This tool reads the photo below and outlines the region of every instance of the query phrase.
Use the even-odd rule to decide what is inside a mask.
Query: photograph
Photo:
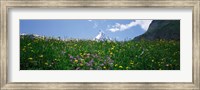
[[[180,20],[168,20],[132,19],[20,19],[19,23],[20,27],[19,35],[20,41],[20,70],[180,70]]]
[[[0,90],[8,90],[12,89],[23,90],[81,90],[85,89],[90,90],[102,89],[113,90],[153,90],[157,89],[170,90],[200,90],[200,43],[200,0],[112,0],[0,0],[0,52]]]

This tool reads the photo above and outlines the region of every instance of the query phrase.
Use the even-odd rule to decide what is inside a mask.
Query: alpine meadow
[[[70,20],[72,21],[66,20],[59,21],[49,20],[21,20],[20,31],[20,70],[180,70],[180,20]]]

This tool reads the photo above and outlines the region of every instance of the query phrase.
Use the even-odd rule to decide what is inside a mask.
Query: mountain
[[[105,39],[105,35],[101,30],[99,33],[95,38],[95,40],[104,40]]]
[[[143,39],[146,40],[157,40],[161,39],[166,40],[180,40],[180,20],[153,20],[150,25],[147,31],[148,32],[146,32],[143,34],[134,38],[135,41],[138,41]]]

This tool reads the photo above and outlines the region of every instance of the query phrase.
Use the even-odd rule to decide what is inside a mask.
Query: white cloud
[[[146,31],[147,30],[149,26],[152,21],[153,20],[137,20],[133,21],[128,24],[121,24],[117,23],[113,26],[111,27],[113,28],[108,29],[109,31],[114,32],[119,31],[123,31],[128,29],[134,26],[139,25],[142,29]]]
[[[110,28],[112,26],[108,25],[107,24],[107,28]]]
[[[93,23],[93,28],[97,28],[98,27],[98,23],[96,21],[92,20],[87,20],[92,23]]]
[[[98,25],[95,21],[93,28],[97,28],[98,26]]]

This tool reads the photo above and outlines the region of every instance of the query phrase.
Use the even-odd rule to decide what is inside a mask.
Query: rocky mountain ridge
[[[138,41],[143,39],[146,40],[157,40],[161,39],[166,40],[180,40],[180,20],[153,20],[148,29],[147,32],[146,32],[143,34],[134,38],[135,41]]]

